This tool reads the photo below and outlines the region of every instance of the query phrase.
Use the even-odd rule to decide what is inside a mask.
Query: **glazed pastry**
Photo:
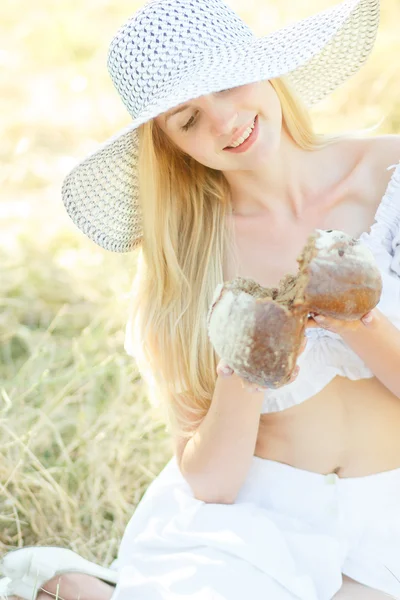
[[[264,288],[253,280],[239,277],[217,286],[207,317],[208,335],[217,355],[225,360],[237,374],[245,380],[264,387],[277,388],[287,384],[293,372],[301,346],[309,313],[313,312],[343,320],[357,320],[374,308],[379,301],[382,289],[382,279],[373,255],[369,249],[357,240],[340,231],[332,230],[316,230],[308,239],[298,260],[299,268],[297,275],[286,275],[279,283],[278,288]]]

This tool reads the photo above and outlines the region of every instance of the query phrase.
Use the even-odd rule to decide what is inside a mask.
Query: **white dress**
[[[204,503],[196,499],[173,458],[149,487],[126,528],[117,559],[111,567],[119,570],[120,579],[111,600],[242,600],[249,598],[253,600],[330,600],[342,586],[342,573],[364,584],[400,598],[400,468],[364,477],[340,479],[336,474],[323,475],[299,469],[274,461],[253,457],[251,468],[234,505]],[[355,380],[374,375],[338,335],[323,329],[307,329],[308,341],[306,350],[299,359],[300,373],[296,381],[282,388],[266,393],[263,412],[278,411],[302,402],[319,391],[338,373]],[[383,279],[383,291],[378,307],[400,330],[400,163],[391,167],[395,169],[376,214],[375,223],[368,233],[363,233],[359,239],[373,251]]]

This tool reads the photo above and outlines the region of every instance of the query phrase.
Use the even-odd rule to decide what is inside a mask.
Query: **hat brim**
[[[359,69],[367,59],[373,47],[379,23],[379,0],[348,0],[340,4],[299,21],[246,44],[229,45],[210,48],[207,52],[193,57],[187,64],[185,70],[176,71],[176,81],[169,81],[168,90],[160,89],[152,104],[143,108],[139,118],[107,140],[99,149],[80,162],[65,178],[62,188],[62,199],[69,215],[77,227],[93,241],[104,249],[116,252],[130,252],[141,243],[142,234],[137,175],[138,142],[137,127],[174,107],[200,96],[239,86],[286,75],[307,106],[311,106],[329,94]]]

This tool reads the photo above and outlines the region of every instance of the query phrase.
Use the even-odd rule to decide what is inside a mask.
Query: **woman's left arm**
[[[317,315],[309,319],[307,327],[321,327],[339,334],[343,339],[358,355],[379,380],[394,394],[400,399],[400,332],[381,311],[375,308],[359,320],[347,322]]]

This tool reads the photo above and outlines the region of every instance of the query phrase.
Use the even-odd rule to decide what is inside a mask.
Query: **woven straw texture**
[[[373,47],[379,23],[379,0],[349,0],[262,37],[257,37],[236,13],[221,0],[153,0],[142,8],[118,30],[110,45],[108,56],[108,69],[113,82],[133,120],[130,125],[105,142],[100,148],[77,165],[65,178],[62,188],[62,199],[69,215],[77,227],[101,248],[115,252],[130,252],[141,243],[142,234],[137,172],[138,144],[137,127],[176,106],[203,95],[242,85],[286,75],[306,104],[310,106],[321,100],[357,71],[365,62]]]

